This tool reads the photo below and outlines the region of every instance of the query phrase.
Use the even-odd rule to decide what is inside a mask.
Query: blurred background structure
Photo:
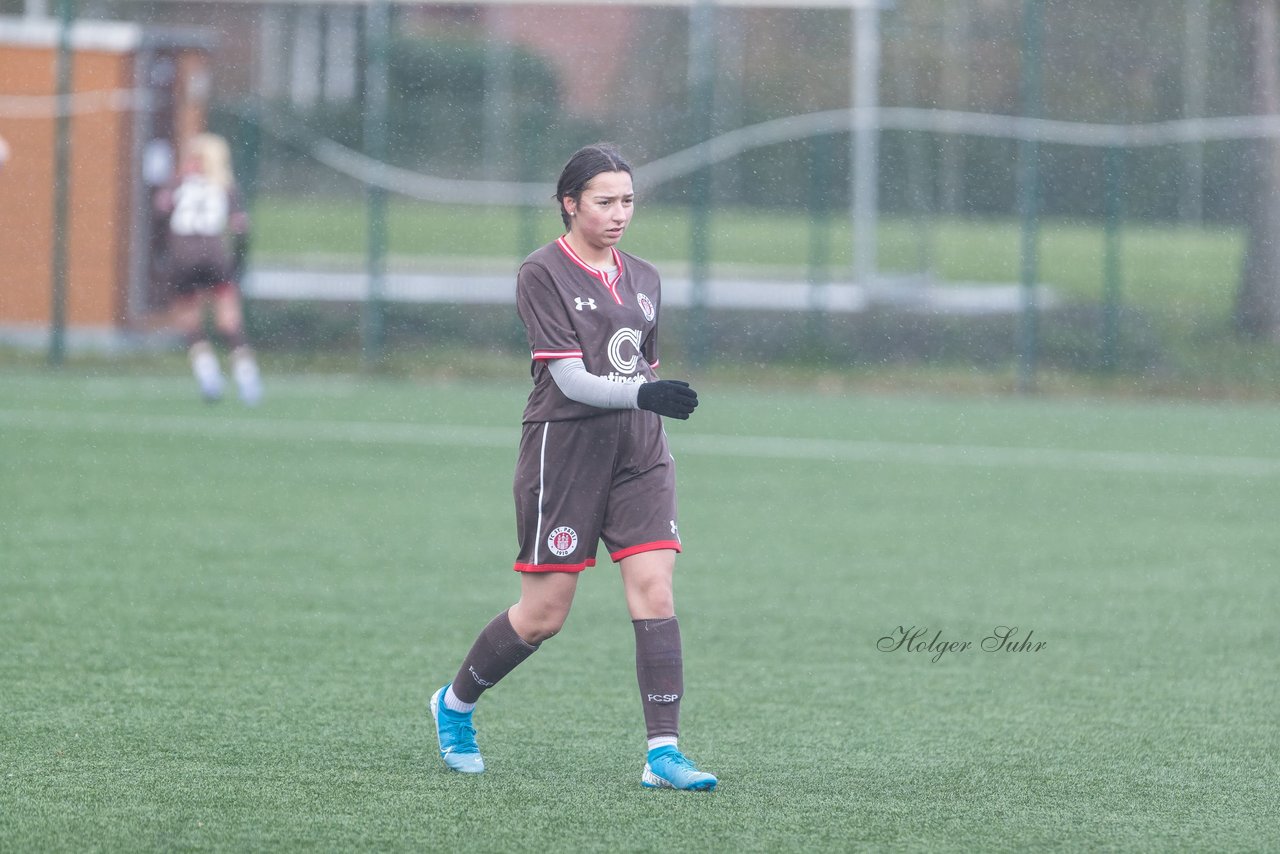
[[[623,247],[658,263],[666,275],[672,343],[696,363],[796,360],[836,366],[940,362],[1014,371],[1027,389],[1040,368],[1147,375],[1246,370],[1279,363],[1280,312],[1280,13],[1274,0],[947,0],[671,0],[603,3],[172,0],[0,0],[0,132],[13,150],[0,179],[5,218],[0,325],[8,339],[55,342],[61,299],[72,344],[105,327],[122,343],[135,342],[162,324],[163,299],[149,277],[153,256],[143,209],[169,151],[202,124],[230,138],[255,225],[251,271],[245,283],[255,337],[266,348],[347,348],[375,364],[392,352],[451,340],[516,353],[524,346],[510,312],[515,267],[523,255],[559,233],[550,184],[573,148],[604,138],[620,143],[636,166],[641,208]],[[93,72],[96,33],[127,33],[115,76]],[[67,221],[58,226],[56,138],[70,138]],[[64,26],[70,33],[70,92],[60,93],[52,62]],[[117,270],[105,315],[83,307],[106,265]],[[59,285],[58,234],[68,234],[71,250]],[[113,170],[109,192],[88,178]],[[118,247],[105,261],[85,244]],[[44,63],[42,75],[18,74],[33,62]]]
[[[3,178],[4,226],[0,231],[0,248],[5,280],[2,320],[37,337],[52,326],[56,331],[54,351],[62,350],[61,336],[69,322],[79,339],[109,345],[119,330],[145,326],[165,307],[167,295],[155,261],[158,242],[149,191],[166,179],[172,169],[171,142],[195,136],[206,124],[212,37],[199,31],[146,29],[134,23],[85,21],[69,27],[53,20],[0,20],[0,79],[5,80],[0,112],[14,157]]]

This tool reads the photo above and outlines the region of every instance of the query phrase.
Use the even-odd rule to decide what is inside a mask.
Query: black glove
[[[638,390],[637,404],[640,409],[652,411],[662,416],[686,420],[698,404],[698,395],[687,382],[675,380],[658,380],[642,384]]]

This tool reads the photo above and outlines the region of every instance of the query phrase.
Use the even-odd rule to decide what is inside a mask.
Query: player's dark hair
[[[573,154],[563,168],[558,181],[555,197],[560,207],[561,217],[567,230],[570,225],[570,217],[563,204],[564,198],[572,198],[577,202],[589,182],[597,175],[604,172],[623,172],[632,175],[632,168],[622,157],[615,145],[603,142],[581,148]]]

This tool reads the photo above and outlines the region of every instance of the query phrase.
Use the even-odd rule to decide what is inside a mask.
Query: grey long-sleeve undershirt
[[[620,383],[592,374],[586,370],[583,360],[578,357],[549,360],[548,366],[554,381],[564,395],[577,402],[606,409],[638,409],[638,395],[641,383]]]

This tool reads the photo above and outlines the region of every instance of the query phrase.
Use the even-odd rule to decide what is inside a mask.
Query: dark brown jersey
[[[192,286],[230,281],[232,277],[233,257],[228,238],[230,234],[244,234],[248,227],[247,217],[235,187],[225,188],[208,180],[201,174],[190,174],[182,177],[177,183],[161,192],[156,201],[157,210],[168,219],[167,249],[170,280],[179,291],[191,290]]]
[[[656,338],[661,300],[661,279],[652,264],[613,248],[616,272],[611,275],[585,264],[562,237],[532,253],[523,263],[517,276],[517,309],[527,331],[532,361],[531,372],[534,384],[524,414],[524,423],[572,420],[600,415],[605,410],[571,400],[562,393],[552,377],[546,363],[559,358],[582,358],[587,372],[617,382],[634,383],[656,379],[658,356]]]

